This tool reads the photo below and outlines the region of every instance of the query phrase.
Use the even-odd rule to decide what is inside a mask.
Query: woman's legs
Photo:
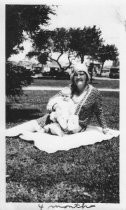
[[[26,122],[11,128],[7,129],[5,133],[6,136],[10,137],[17,136],[26,132],[26,131],[33,132],[40,131],[42,129],[40,125],[38,124],[37,120],[33,120]]]

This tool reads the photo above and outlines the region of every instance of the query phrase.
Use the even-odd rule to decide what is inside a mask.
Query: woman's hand
[[[110,129],[108,128],[103,128],[102,131],[104,134],[110,134]]]

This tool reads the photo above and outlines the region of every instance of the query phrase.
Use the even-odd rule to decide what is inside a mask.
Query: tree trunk
[[[45,65],[42,64],[41,74],[43,74],[44,67],[43,69],[43,66]]]
[[[93,75],[94,65],[95,64],[91,63],[88,69],[88,71],[90,74],[90,83],[92,84],[93,79]]]
[[[60,69],[62,72],[68,69],[69,68],[71,68],[69,67],[73,64],[72,63],[69,58],[68,56],[69,63],[68,66],[67,66],[64,68],[59,61],[59,58],[64,54],[62,54],[56,59],[55,59],[50,56],[49,57],[51,61],[55,61],[58,65]]]
[[[102,76],[102,72],[104,64],[104,63],[103,61],[100,72],[100,78]]]

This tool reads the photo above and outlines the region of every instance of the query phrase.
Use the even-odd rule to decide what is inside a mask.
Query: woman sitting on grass
[[[90,124],[90,121],[94,114],[95,114],[98,120],[99,124],[102,128],[103,133],[105,134],[109,132],[109,130],[107,127],[103,111],[101,94],[98,90],[91,85],[89,84],[90,78],[88,71],[88,67],[83,64],[77,64],[73,66],[73,69],[71,77],[71,85],[68,86],[70,94],[69,96],[72,100],[74,108],[74,115],[77,116],[78,120],[78,128],[73,126],[73,130],[69,129],[69,126],[65,128],[65,133],[71,133],[80,132],[84,132],[89,124]],[[36,120],[32,120],[21,125],[15,127],[11,129],[8,129],[7,134],[7,136],[15,136],[21,134],[26,132],[24,131],[39,132],[43,132],[44,126],[46,129],[46,126],[50,124],[51,126],[52,121],[50,118],[50,114],[52,110],[53,112],[54,105],[58,99],[62,97],[65,89],[63,88],[60,92],[50,99],[48,105],[47,105],[49,113],[48,113],[42,117]],[[60,128],[64,131],[63,127],[60,124]]]

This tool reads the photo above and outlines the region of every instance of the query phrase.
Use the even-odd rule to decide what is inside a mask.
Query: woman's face
[[[74,75],[74,82],[78,89],[78,91],[83,91],[84,88],[86,84],[87,78],[87,77],[86,73],[82,71],[77,71],[79,72],[75,72]]]

